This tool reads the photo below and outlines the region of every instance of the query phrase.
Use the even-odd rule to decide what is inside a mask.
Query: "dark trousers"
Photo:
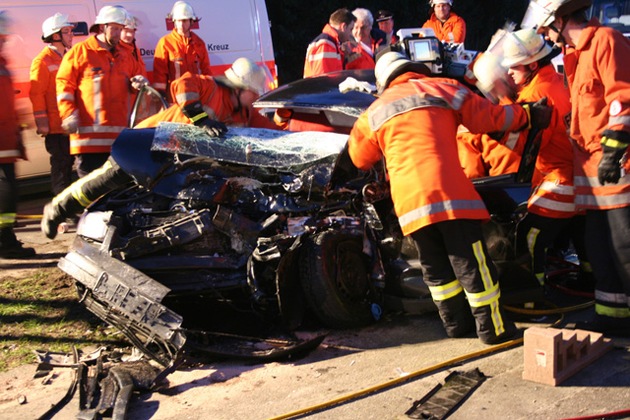
[[[97,168],[74,182],[67,188],[53,198],[52,202],[53,206],[53,216],[55,221],[59,222],[82,212],[84,208],[101,196],[121,186],[123,186],[133,181],[133,178],[124,172],[113,159],[110,157],[101,167]]]
[[[54,195],[58,194],[71,184],[72,180],[72,173],[74,157],[70,155],[69,136],[65,134],[50,134],[45,137],[45,146],[47,151],[50,155],[51,175],[51,189]]]
[[[517,236],[517,246],[520,252],[528,251],[532,260],[532,272],[539,282],[543,285],[545,278],[545,268],[547,253],[547,249],[553,246],[555,240],[566,226],[570,224],[572,218],[554,218],[546,217],[531,213],[528,213],[518,225]]]
[[[0,214],[15,213],[17,206],[17,186],[15,174],[15,163],[2,163],[0,166]],[[10,224],[12,227],[13,223]]]
[[[452,337],[460,336],[475,329],[476,324],[477,335],[483,340],[491,340],[513,328],[512,322],[506,319],[499,301],[498,275],[495,267],[489,256],[483,239],[481,222],[476,220],[452,220],[436,223],[422,228],[411,235],[418,249],[424,279],[438,308],[442,321],[448,335]]]
[[[592,267],[596,282],[595,289],[596,313],[601,316],[630,319],[630,206],[609,210],[588,210],[586,216],[586,244],[587,254]]]
[[[86,153],[76,155],[77,173],[80,178],[85,176],[94,170],[101,167],[107,160],[110,154],[106,153]]]

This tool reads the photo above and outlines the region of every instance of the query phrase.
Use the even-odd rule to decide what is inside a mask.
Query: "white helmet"
[[[527,28],[536,29],[546,27],[552,24],[556,17],[562,17],[584,8],[591,6],[593,0],[531,0],[521,23],[521,28]]]
[[[264,93],[268,90],[269,80],[267,73],[264,68],[248,58],[241,57],[234,61],[231,67],[224,72],[226,78],[234,87],[253,91],[260,95]]]
[[[506,68],[502,65],[502,59],[498,56],[490,52],[485,52],[478,57],[473,66],[473,71],[476,81],[477,88],[483,93],[485,97],[496,103],[503,97],[511,95],[511,85],[508,81],[509,75]]]
[[[526,65],[538,61],[552,52],[552,47],[543,39],[542,35],[537,34],[534,29],[521,29],[521,30],[507,34],[503,42],[503,58],[502,65],[506,68],[513,67],[519,65]]]
[[[195,21],[201,20],[195,14],[193,9],[191,5],[184,1],[177,1],[173,6],[172,10],[170,14],[170,18],[174,21],[179,20],[186,20],[191,19]]]
[[[387,51],[378,56],[376,62],[374,71],[375,75],[377,89],[379,94],[383,92],[389,85],[394,78],[406,71],[418,73],[426,75],[430,75],[431,73],[430,69],[422,63],[409,60],[406,56],[399,52],[393,51]]]
[[[2,10],[0,12],[0,35],[10,35],[10,32],[9,27],[11,22],[6,11]]]
[[[453,0],[430,0],[430,6],[433,7],[438,4],[447,4],[452,7],[453,5]]]
[[[94,25],[115,23],[125,26],[129,17],[128,13],[123,7],[119,6],[103,6],[100,10],[97,16]]]
[[[47,38],[56,33],[60,31],[65,27],[70,27],[74,28],[74,24],[68,21],[68,16],[64,14],[59,13],[55,13],[54,15],[48,18],[43,22],[42,27],[42,38]]]

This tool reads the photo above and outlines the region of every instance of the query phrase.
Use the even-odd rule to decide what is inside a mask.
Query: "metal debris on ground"
[[[415,402],[411,408],[405,413],[408,418],[438,420],[446,418],[486,379],[486,376],[476,368],[472,370],[463,372],[455,371],[449,374],[445,379],[444,384],[439,384],[435,387],[421,399]]]

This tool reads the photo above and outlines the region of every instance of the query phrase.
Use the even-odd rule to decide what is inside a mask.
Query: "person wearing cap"
[[[443,42],[452,43],[464,43],[466,35],[466,24],[463,18],[452,11],[453,4],[453,0],[430,0],[430,4],[432,11],[430,18],[421,27],[433,29],[436,37]]]
[[[389,178],[392,201],[403,234],[411,237],[417,247],[425,281],[437,306],[448,337],[461,337],[476,331],[482,343],[495,344],[509,339],[516,333],[514,324],[506,318],[500,303],[500,292],[497,273],[483,241],[482,222],[489,220],[489,215],[481,198],[462,170],[457,154],[456,133],[460,122],[476,133],[509,130],[517,131],[531,126],[542,127],[548,125],[550,109],[539,105],[495,105],[455,80],[443,78],[430,78],[431,70],[422,63],[410,61],[401,53],[390,51],[379,56],[375,68],[376,83],[380,96],[357,120],[352,129],[347,145],[347,154],[357,168],[367,170],[384,158]]]
[[[97,16],[94,24],[100,26],[96,34],[75,45],[64,55],[56,77],[57,102],[63,128],[70,134],[70,153],[76,157],[77,173],[81,177],[98,168],[107,160],[113,142],[120,132],[128,126],[128,118],[130,111],[130,101],[132,90],[142,84],[145,79],[138,63],[131,60],[125,50],[119,46],[121,33],[128,20],[128,14],[123,7],[103,6]]]
[[[322,33],[315,38],[308,46],[305,59],[303,75],[304,78],[318,76],[326,73],[343,70],[345,69],[347,59],[351,55],[351,51],[347,51],[347,46],[346,42],[352,40],[352,31],[357,18],[346,8],[336,9],[330,16],[328,24],[323,28]]]
[[[10,34],[10,20],[6,11],[0,9],[0,95],[1,99],[0,104],[0,259],[17,259],[28,258],[35,255],[34,248],[24,247],[15,235],[14,230],[18,197],[17,192],[17,185],[15,173],[15,162],[19,159],[26,159],[19,126],[17,113],[15,107],[15,90],[9,70],[7,61],[3,54],[4,46]]]
[[[565,86],[562,76],[557,73],[551,61],[556,54],[553,48],[534,29],[524,29],[507,34],[503,42],[503,67],[507,69],[517,89],[517,102],[534,102],[547,97],[548,104],[553,107],[552,118],[549,127],[541,132],[540,146],[532,180],[532,194],[528,200],[527,215],[519,224],[517,238],[518,246],[529,251],[532,259],[532,272],[542,286],[545,282],[546,250],[552,246],[555,239],[564,227],[576,216],[572,148],[567,132],[571,109],[568,90]],[[530,131],[518,133],[515,139],[504,138],[504,143],[508,143],[514,151],[521,156]]]
[[[387,45],[385,33],[377,28],[373,28],[374,20],[372,13],[368,9],[362,8],[358,8],[351,11],[356,18],[353,28],[353,32],[354,41],[349,41],[348,49],[352,51],[347,60],[346,69],[373,69],[375,64],[375,55]]]
[[[72,48],[74,24],[68,21],[68,16],[60,13],[56,13],[44,21],[42,25],[42,41],[47,44],[39,54],[33,59],[30,69],[30,84],[29,97],[32,104],[34,116],[38,134],[44,137],[45,147],[50,156],[51,174],[51,187],[53,194],[59,193],[72,182],[73,158],[70,154],[69,136],[62,127],[57,105],[56,84],[56,76],[63,57],[68,49]]]
[[[386,45],[389,45],[397,43],[398,39],[394,32],[394,18],[393,13],[387,10],[379,10],[376,17],[376,21],[379,28],[382,31],[386,34]]]
[[[592,0],[531,0],[520,27],[535,29],[555,43],[562,46],[564,54],[563,61],[571,99],[570,137],[573,141],[573,150],[577,208],[586,210],[586,251],[595,279],[595,317],[593,321],[581,324],[577,327],[611,334],[630,335],[630,161],[629,157],[630,135],[630,41],[614,29],[602,26],[596,18],[588,19],[586,14]]]
[[[139,123],[135,128],[157,127],[159,123],[164,121],[191,124],[201,127],[212,136],[222,136],[227,130],[227,125],[277,129],[281,128],[254,109],[251,104],[267,89],[271,81],[265,69],[248,58],[238,58],[225,72],[223,76],[210,76],[188,73],[171,83],[171,92],[177,103]],[[123,171],[111,156],[103,166],[87,176],[76,181],[45,205],[40,229],[50,240],[56,236],[58,226],[64,220],[77,214],[100,196],[134,180]]]
[[[191,30],[193,25],[200,21],[190,4],[184,1],[176,1],[173,6],[169,16],[174,25],[174,29],[158,41],[155,51],[153,65],[153,87],[164,95],[169,102],[173,103],[175,99],[170,96],[170,83],[182,76],[187,72],[194,74],[212,75],[209,56],[205,41]]]

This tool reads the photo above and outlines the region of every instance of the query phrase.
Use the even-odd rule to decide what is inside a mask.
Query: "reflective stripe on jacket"
[[[57,75],[57,100],[60,116],[62,120],[77,112],[79,117],[79,131],[70,135],[70,153],[74,155],[86,153],[109,153],[114,140],[123,129],[127,127],[130,108],[131,89],[129,79],[141,71],[138,65],[126,55],[126,51],[119,47],[114,48],[114,53],[100,46],[95,35],[75,45],[64,56]]]
[[[275,123],[261,115],[257,110],[244,108],[235,109],[232,100],[233,90],[217,82],[214,77],[210,76],[187,73],[171,83],[171,94],[176,103],[165,110],[146,119],[136,126],[140,128],[147,127],[155,127],[162,121],[185,123],[191,123],[191,121],[181,110],[185,105],[199,100],[209,117],[231,126],[241,126],[277,129],[279,128]]]
[[[344,70],[344,57],[340,49],[339,37],[337,31],[328,24],[327,24],[320,35],[315,38],[309,45],[307,49],[305,60],[303,78],[312,77],[331,72]]]
[[[528,84],[522,88],[517,98],[517,102],[535,102],[544,97],[548,98],[548,105],[553,107],[552,117],[549,127],[544,130],[532,180],[533,192],[528,202],[528,211],[541,216],[556,218],[567,218],[575,215],[575,195],[573,178],[574,174],[572,145],[568,136],[568,121],[570,117],[571,107],[569,92],[565,86],[561,75],[557,73],[552,64],[541,67]],[[523,148],[529,131],[525,131],[520,134],[519,141]]]
[[[451,12],[448,19],[443,23],[437,19],[435,13],[432,13],[431,17],[423,24],[422,28],[431,28],[435,32],[435,36],[441,41],[460,43],[464,43],[466,35],[466,24],[463,18],[452,12]],[[450,38],[452,33],[452,39]]]
[[[446,220],[461,219],[488,219],[489,215],[482,200],[462,170],[458,157],[456,138],[457,127],[461,122],[473,132],[489,132],[506,129],[514,130],[527,124],[527,116],[521,106],[497,106],[477,95],[455,80],[442,78],[430,78],[414,73],[405,73],[395,79],[379,98],[360,116],[352,129],[348,143],[350,158],[359,169],[369,169],[384,156],[390,180],[392,199],[403,233],[407,235],[430,224]]]
[[[50,134],[62,134],[64,131],[61,126],[61,122],[57,105],[56,92],[56,77],[63,55],[55,48],[51,46],[46,46],[36,57],[31,63],[30,72],[30,88],[29,95],[32,106],[35,119],[47,119]]]
[[[600,25],[597,19],[592,19],[582,31],[576,48],[567,52],[564,57],[565,70],[571,92],[572,109],[571,120],[571,138],[575,140],[575,172],[576,202],[579,209],[609,209],[630,206],[630,159],[626,151],[625,172],[618,184],[600,185],[597,179],[597,170],[601,155],[601,134],[606,129],[630,131],[630,41],[617,31]]]
[[[0,163],[12,163],[22,156],[19,145],[18,122],[15,107],[15,92],[10,73],[7,68],[7,61],[0,55],[0,99],[0,130]]]
[[[171,82],[188,72],[195,74],[212,75],[208,51],[206,44],[198,35],[192,32],[190,37],[185,37],[181,35],[174,29],[172,32],[164,36],[158,41],[155,52],[153,64],[153,80],[155,88],[169,93],[169,87]]]

